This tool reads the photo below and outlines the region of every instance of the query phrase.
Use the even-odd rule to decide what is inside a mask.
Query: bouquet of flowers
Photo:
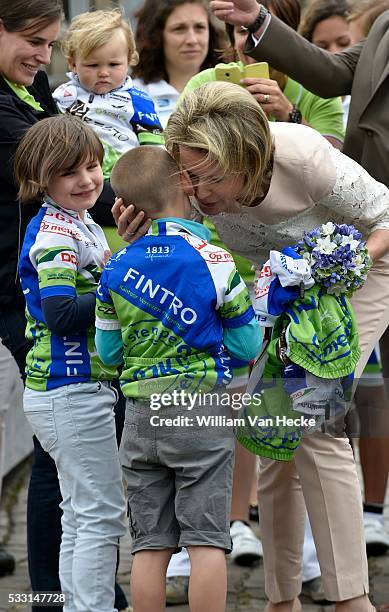
[[[343,294],[349,297],[364,284],[371,265],[371,259],[361,234],[353,225],[328,223],[304,233],[304,238],[295,245],[294,249],[310,264],[312,276],[316,283],[326,289],[327,293],[339,296]]]

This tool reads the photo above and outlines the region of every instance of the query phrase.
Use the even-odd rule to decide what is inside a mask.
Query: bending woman
[[[364,287],[355,296],[353,302],[359,325],[362,351],[360,368],[389,321],[389,189],[373,179],[356,163],[342,154],[311,128],[281,122],[269,124],[257,101],[241,87],[219,82],[206,84],[187,94],[169,120],[165,135],[168,150],[192,181],[191,195],[204,215],[210,215],[220,237],[227,246],[258,265],[263,264],[270,249],[278,249],[295,243],[307,229],[330,221],[354,224],[363,232],[374,264]],[[288,463],[262,459],[259,480],[259,494],[265,570],[265,588],[270,601],[266,612],[299,610],[297,599],[301,585],[301,559],[304,531],[304,498],[317,547],[326,598],[337,602],[337,611],[364,612],[372,609],[368,597],[368,574],[363,530],[361,494],[351,447],[342,431],[324,431],[305,437],[292,462]],[[119,216],[120,234],[138,232],[139,222],[130,211]]]

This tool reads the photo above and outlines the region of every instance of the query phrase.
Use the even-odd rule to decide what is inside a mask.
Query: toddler
[[[113,165],[124,152],[140,144],[163,144],[162,129],[151,97],[145,92],[133,86],[132,80],[128,73],[129,67],[137,62],[138,56],[131,27],[123,18],[119,10],[105,11],[100,10],[81,14],[73,19],[63,41],[63,50],[71,70],[68,74],[71,80],[54,90],[53,96],[60,111],[70,113],[89,123],[99,137],[104,147],[104,156],[103,171],[105,179],[109,179]]]

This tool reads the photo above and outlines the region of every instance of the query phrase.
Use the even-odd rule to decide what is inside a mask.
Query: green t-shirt
[[[9,86],[19,98],[27,104],[29,104],[33,108],[38,111],[42,111],[44,110],[31,94],[28,91],[25,86],[17,84],[5,78],[5,80]]]

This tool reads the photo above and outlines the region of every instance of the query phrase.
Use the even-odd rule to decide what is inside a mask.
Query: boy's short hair
[[[156,213],[160,213],[169,202],[170,198],[174,197],[180,182],[179,168],[174,160],[164,148],[148,145],[134,148],[125,153],[116,163],[112,171],[110,179],[111,185],[116,196],[122,198],[125,206],[132,204],[138,209],[145,210],[151,217]]]
[[[93,130],[81,120],[69,114],[64,114],[43,119],[32,126],[25,134],[21,140],[15,155],[14,168],[15,179],[19,186],[18,198],[23,202],[33,201],[44,194],[50,180],[60,173],[71,171],[87,160],[97,160],[102,163],[104,152],[103,146]]]
[[[80,14],[73,19],[62,41],[62,47],[65,57],[74,59],[79,58],[84,59],[88,57],[93,50],[102,46],[110,41],[113,33],[117,29],[122,29],[125,35],[128,49],[128,59],[129,65],[135,65],[138,61],[138,54],[136,50],[134,35],[131,26],[124,18],[122,12],[118,9],[112,10],[99,10]]]

